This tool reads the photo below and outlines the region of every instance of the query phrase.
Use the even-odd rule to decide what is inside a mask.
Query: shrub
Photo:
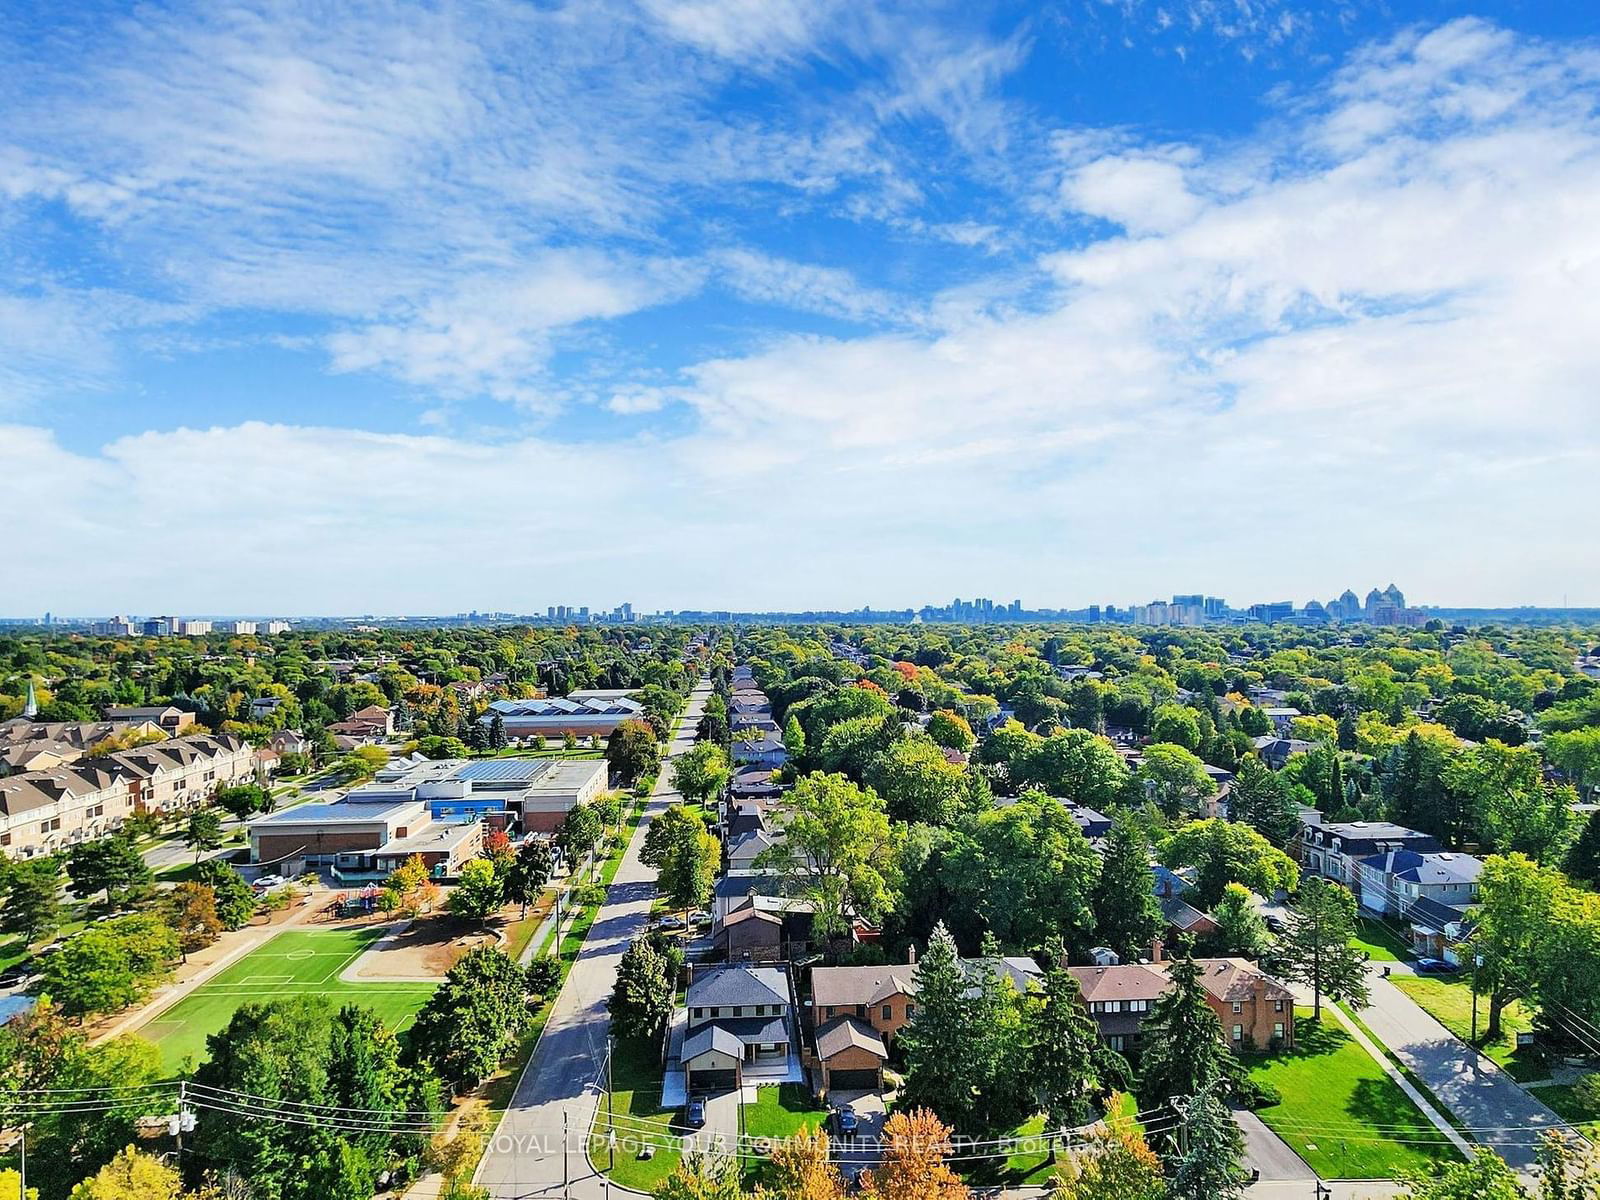
[[[556,958],[533,958],[526,968],[527,987],[529,992],[541,996],[546,996],[558,986],[561,974],[560,963]]]
[[[1235,1087],[1235,1098],[1242,1107],[1252,1111],[1275,1106],[1281,1103],[1282,1097],[1278,1089],[1269,1082],[1255,1080],[1247,1076],[1242,1076]]]

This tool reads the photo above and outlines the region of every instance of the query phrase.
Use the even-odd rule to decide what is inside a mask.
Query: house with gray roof
[[[694,970],[687,990],[685,1034],[679,1055],[689,1094],[741,1087],[748,1077],[787,1081],[797,1072],[794,1002],[787,965],[763,966],[738,964],[711,966]]]
[[[1381,915],[1408,917],[1417,901],[1424,898],[1453,906],[1465,906],[1476,902],[1483,862],[1472,855],[1446,851],[1423,853],[1410,849],[1393,849],[1358,860],[1360,895],[1362,906]]]

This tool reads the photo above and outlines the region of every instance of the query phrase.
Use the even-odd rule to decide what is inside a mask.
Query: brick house
[[[1294,1043],[1293,994],[1288,988],[1246,960],[1235,958],[1195,959],[1208,1002],[1222,1026],[1224,1040],[1235,1051],[1278,1044],[1291,1047]],[[1142,1029],[1155,1002],[1171,987],[1168,963],[1156,962],[1102,966],[1076,966],[1068,968],[1080,985],[1084,1003],[1109,1047],[1132,1055],[1137,1052]]]

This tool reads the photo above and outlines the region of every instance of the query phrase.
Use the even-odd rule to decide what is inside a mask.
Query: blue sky
[[[982,593],[1047,605],[1139,601],[1176,590],[1301,601],[1396,578],[1418,600],[1446,603],[1600,603],[1600,546],[1581,512],[1600,488],[1600,221],[1600,16],[1578,3],[1277,4],[1264,0],[885,5],[757,0],[339,6],[268,4],[13,5],[0,20],[0,493],[26,519],[29,547],[0,584],[0,611],[419,612],[633,601],[638,607],[897,605]]]

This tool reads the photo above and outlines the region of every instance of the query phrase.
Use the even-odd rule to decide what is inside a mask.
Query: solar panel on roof
[[[503,759],[470,763],[455,772],[455,777],[462,780],[485,782],[509,782],[535,779],[546,770],[546,763],[535,760]]]

